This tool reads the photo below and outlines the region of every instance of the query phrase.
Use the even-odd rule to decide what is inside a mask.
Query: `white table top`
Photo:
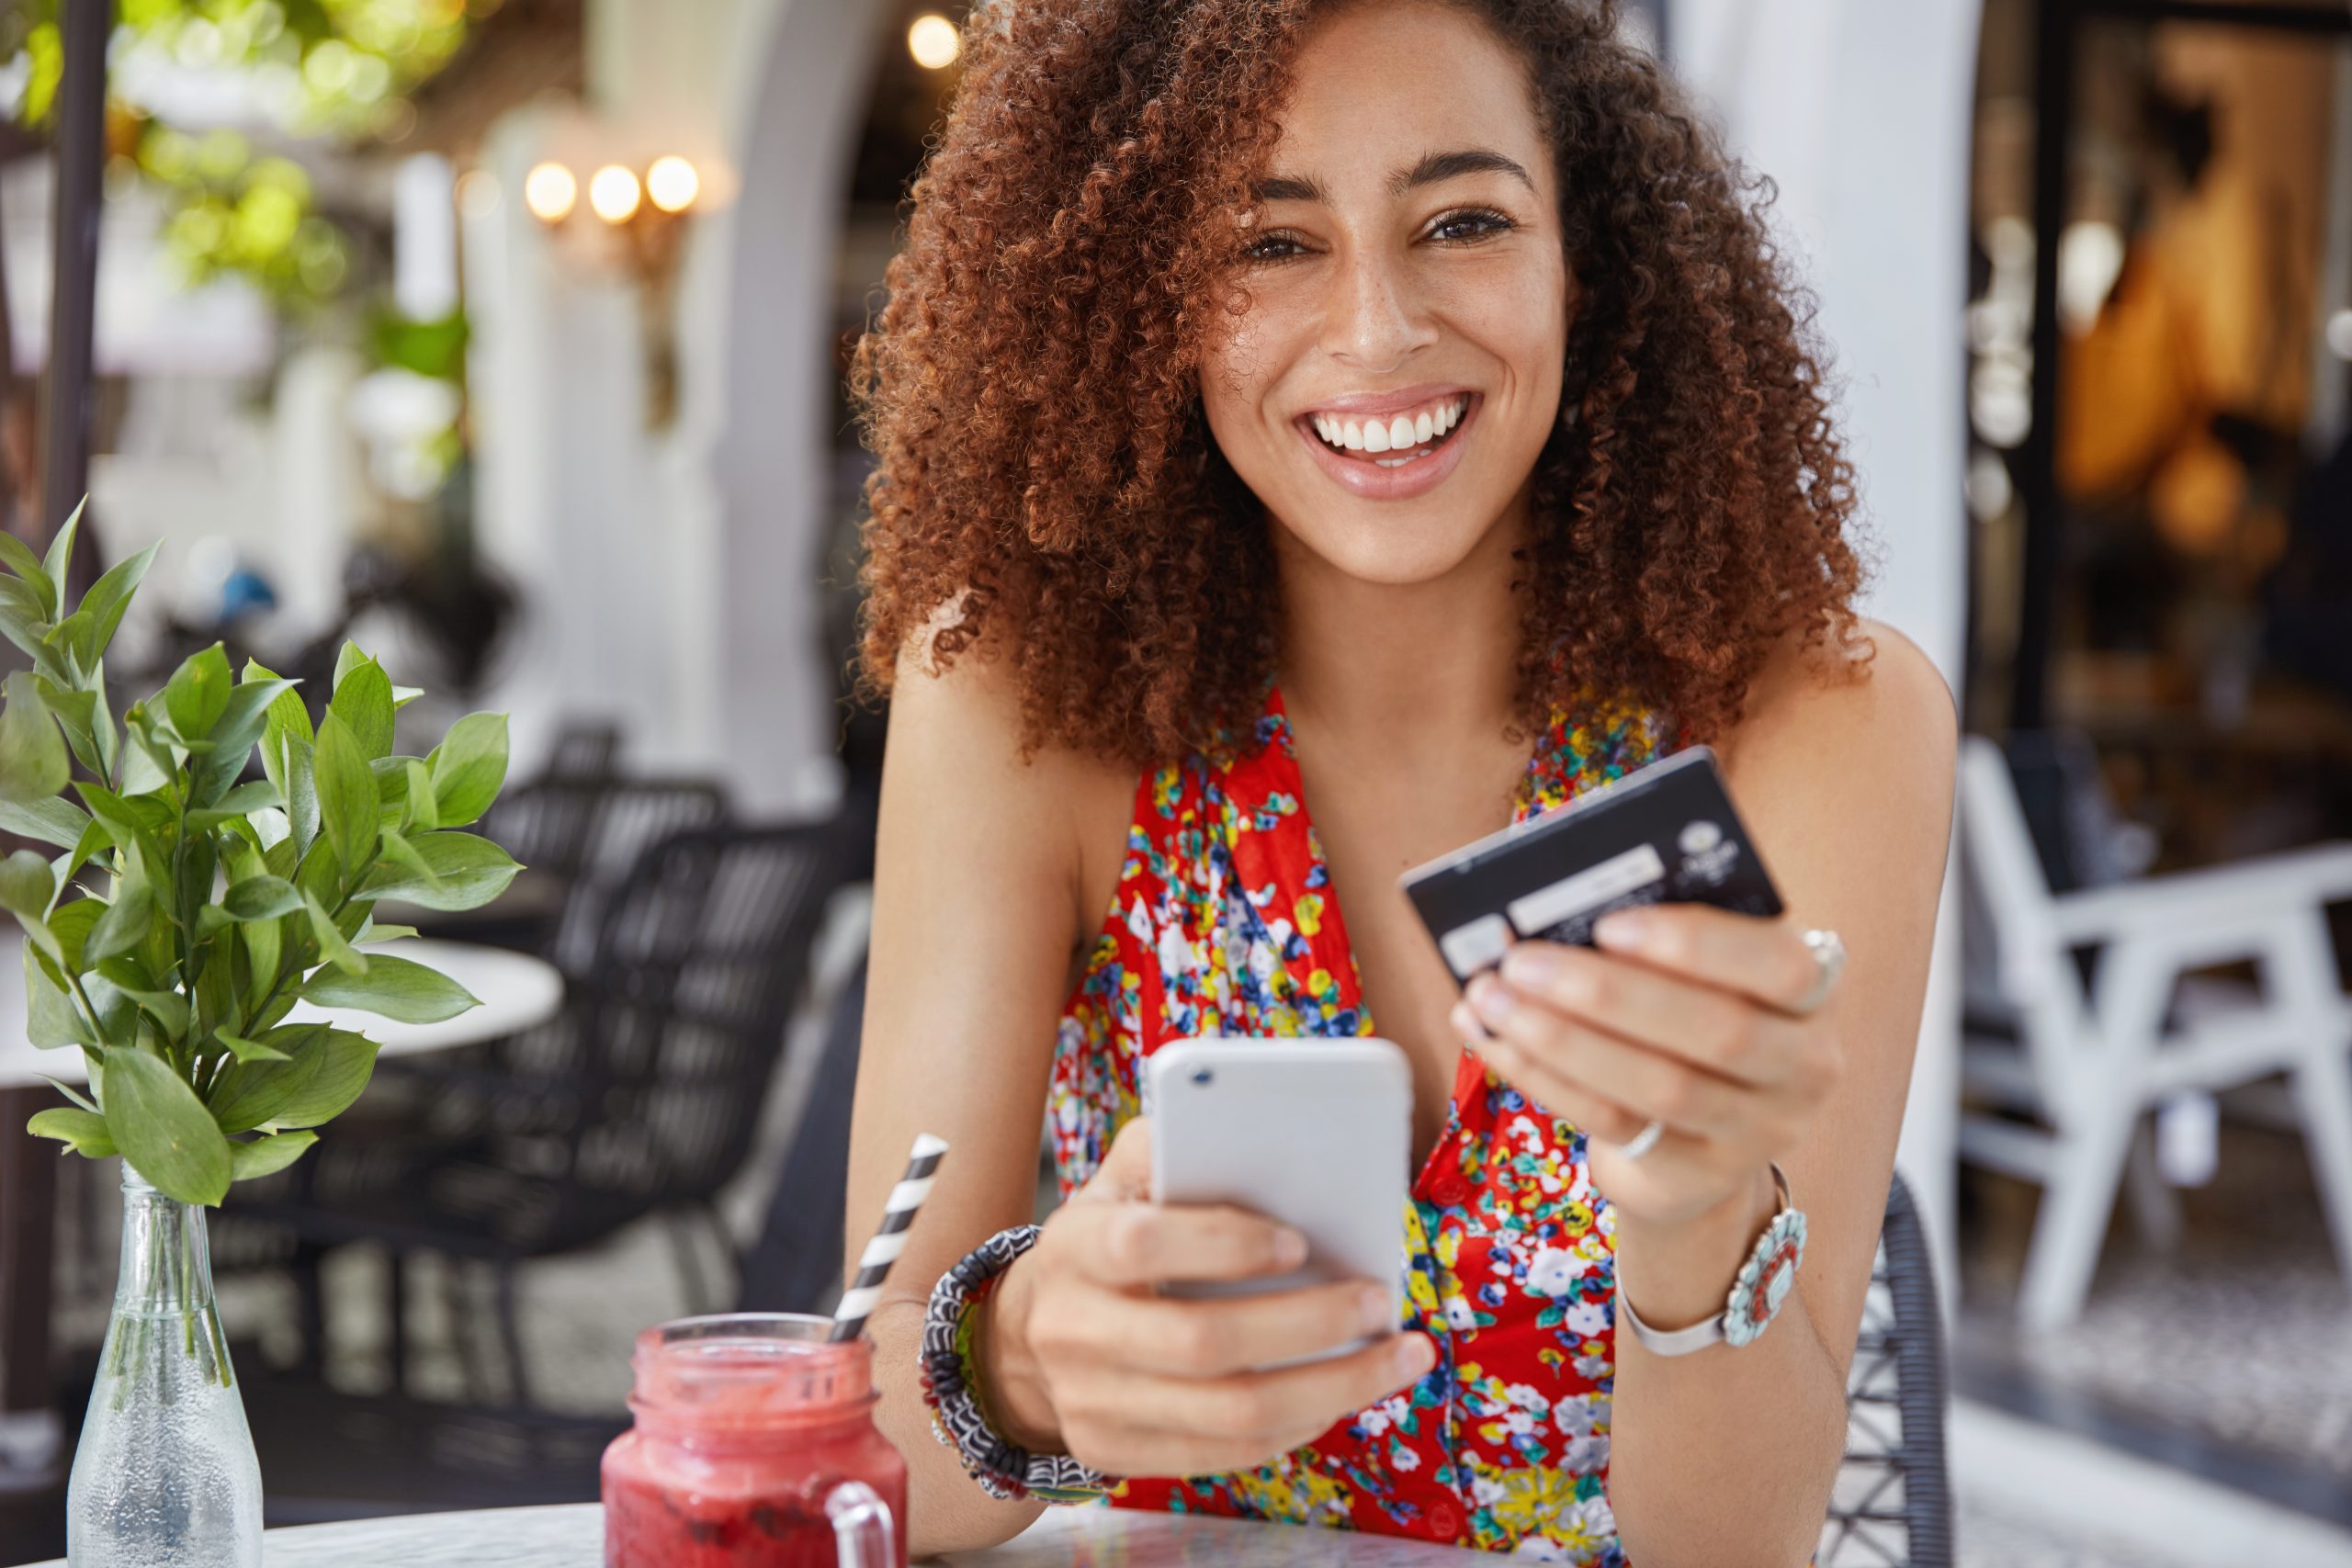
[[[298,1002],[288,1021],[328,1021],[379,1041],[384,1056],[452,1048],[509,1034],[546,1021],[560,1009],[564,988],[560,972],[540,958],[505,949],[421,937],[366,948],[387,952],[443,972],[481,999],[481,1005],[444,1022],[412,1025],[350,1009],[327,1010]],[[26,1006],[20,934],[0,935],[0,1089],[39,1086],[43,1076],[74,1085],[87,1081],[85,1061],[78,1049],[36,1049],[25,1036]]]
[[[1489,1554],[1399,1539],[1316,1529],[1089,1506],[1048,1509],[1026,1532],[1001,1547],[933,1560],[952,1568],[1074,1568],[1109,1563],[1136,1568],[1441,1568],[1483,1561]],[[590,1505],[412,1516],[268,1531],[265,1539],[264,1568],[599,1568],[603,1562],[602,1509]]]

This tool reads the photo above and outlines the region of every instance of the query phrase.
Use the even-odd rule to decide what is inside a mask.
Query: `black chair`
[[[1953,1568],[1955,1533],[1944,1439],[1950,1400],[1944,1337],[1930,1252],[1917,1210],[1899,1174],[1891,1185],[1873,1276],[1849,1375],[1848,1447],[1815,1560],[1816,1568]]]
[[[713,1200],[747,1157],[826,902],[838,882],[839,840],[826,823],[780,828],[697,829],[669,837],[644,852],[601,914],[594,956],[571,977],[565,1012],[548,1025],[496,1043],[488,1066],[454,1069],[435,1079],[418,1130],[403,1138],[331,1138],[289,1171],[283,1189],[241,1193],[234,1212],[292,1229],[314,1248],[373,1239],[402,1256],[424,1250],[493,1266],[509,1393],[517,1404],[528,1400],[515,1303],[516,1269],[523,1261],[589,1247],[650,1213],[694,1213],[724,1239]],[[690,1282],[688,1237],[672,1227]]]
[[[738,1311],[818,1313],[827,1310],[843,1278],[844,1215],[851,1110],[861,1043],[867,964],[862,957],[835,1003],[759,1238],[738,1260]]]

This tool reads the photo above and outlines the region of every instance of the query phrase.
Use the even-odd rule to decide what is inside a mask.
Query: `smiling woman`
[[[1748,191],[1645,56],[1618,43],[1609,6],[1533,0],[989,0],[972,13],[961,90],[921,178],[886,312],[859,345],[854,378],[872,446],[865,669],[893,698],[853,1160],[852,1234],[871,1222],[908,1139],[934,1129],[958,1150],[872,1319],[886,1422],[908,1453],[917,1551],[1002,1540],[1045,1498],[1222,1514],[1408,1535],[1582,1564],[1802,1563],[1819,1529],[1843,1433],[1843,1395],[1917,1032],[1948,827],[1955,723],[1948,691],[1916,647],[1857,615],[1850,475],[1800,311]],[[1410,1062],[1416,1158],[1399,1322],[1382,1281],[1216,1300],[1164,1298],[1161,1283],[1282,1272],[1304,1243],[1243,1210],[1153,1205],[1140,1064],[1184,1037],[1373,1034]],[[1598,930],[1599,949],[1522,941],[1464,997],[1409,909],[1397,874],[1705,740],[1789,908],[1774,919],[1684,905]],[[1789,1326],[1712,1332],[1751,1257]],[[1035,1135],[1044,1116],[1064,1204],[1034,1228]]]

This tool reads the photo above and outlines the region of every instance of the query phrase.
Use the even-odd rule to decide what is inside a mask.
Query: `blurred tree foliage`
[[[257,152],[248,136],[231,129],[183,130],[133,96],[140,82],[165,73],[215,73],[239,83],[260,118],[288,137],[353,140],[396,130],[413,114],[404,96],[450,60],[465,37],[469,16],[488,12],[492,0],[119,0],[119,26],[110,59],[109,152],[170,196],[167,243],[194,283],[229,273],[247,276],[280,303],[312,302],[334,295],[348,269],[345,236],[314,209],[309,174],[290,157]],[[0,80],[14,85],[17,118],[31,127],[45,124],[53,109],[62,61],[57,17],[68,0],[24,0],[0,9]]]

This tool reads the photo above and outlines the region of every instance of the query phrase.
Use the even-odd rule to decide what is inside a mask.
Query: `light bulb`
[[[571,172],[561,164],[544,161],[531,169],[526,178],[524,195],[526,205],[535,217],[549,224],[560,223],[573,209],[577,197],[577,182]]]
[[[943,69],[954,63],[960,54],[960,34],[953,22],[936,13],[927,13],[915,19],[909,28],[906,41],[915,62],[927,69]]]
[[[591,209],[598,218],[608,224],[617,225],[626,221],[636,213],[640,203],[641,190],[638,178],[631,171],[618,164],[610,164],[597,170],[591,179],[588,196]]]
[[[665,212],[680,212],[692,206],[699,192],[700,181],[695,166],[684,157],[673,154],[659,158],[648,169],[645,180],[646,195],[654,207]]]

